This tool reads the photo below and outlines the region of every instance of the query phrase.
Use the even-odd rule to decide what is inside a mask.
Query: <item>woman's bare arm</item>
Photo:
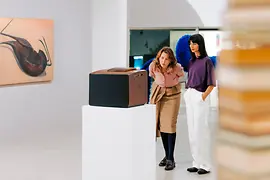
[[[151,64],[150,62],[149,69],[149,76],[153,78],[154,80],[155,78],[155,74],[154,73],[155,65],[153,61]]]
[[[204,93],[202,95],[202,99],[205,100],[212,91],[215,86],[212,85],[208,86],[208,87]]]

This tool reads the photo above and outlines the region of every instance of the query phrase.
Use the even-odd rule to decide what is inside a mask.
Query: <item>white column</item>
[[[127,67],[128,65],[129,44],[128,43],[128,30],[127,21],[128,11],[127,0],[92,0],[91,10],[92,14],[91,16],[92,20],[92,36],[91,40],[92,46],[92,60],[92,71],[106,68],[119,67]]]

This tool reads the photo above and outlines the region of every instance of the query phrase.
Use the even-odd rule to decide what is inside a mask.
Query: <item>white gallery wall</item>
[[[131,0],[129,7],[130,14],[129,21],[129,27],[137,29],[138,28],[172,28],[195,27],[220,27],[222,20],[221,15],[225,7],[226,0],[157,0],[146,0],[148,1],[140,0]]]
[[[113,0],[91,0],[91,4],[92,34],[93,39],[91,41],[93,49],[92,60],[92,69],[93,71],[104,68],[128,66],[129,38],[128,29],[164,29],[192,27],[220,27],[221,23],[221,15],[224,8],[225,0],[159,0],[160,1],[152,0]]]
[[[44,1],[38,0],[11,0],[7,1],[1,0],[0,13],[0,17],[41,18],[54,19],[54,79],[52,83],[48,84],[41,84],[6,87],[0,87],[0,157],[1,161],[0,166],[0,179],[17,180],[79,180],[81,176],[81,106],[88,103],[88,74],[90,70],[90,61],[91,47],[90,38],[91,33],[90,11],[89,13],[90,4],[89,0],[48,0]]]
[[[202,0],[204,1],[198,0],[185,0],[186,1],[191,5],[194,10],[195,10],[202,21],[204,27],[217,27],[217,28],[221,27],[223,22],[223,18],[222,15],[224,14],[224,10],[226,10],[227,2],[227,0]],[[184,1],[183,0],[179,0],[182,1]]]

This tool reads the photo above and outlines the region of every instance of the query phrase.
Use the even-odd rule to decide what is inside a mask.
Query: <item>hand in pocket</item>
[[[202,100],[205,101],[206,97],[205,93],[202,93]]]

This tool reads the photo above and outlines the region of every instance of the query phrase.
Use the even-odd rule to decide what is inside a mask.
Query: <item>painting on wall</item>
[[[7,85],[11,85],[28,83],[43,82],[47,82],[52,81],[53,77],[54,60],[53,49],[53,30],[54,26],[52,20],[40,19],[8,18],[0,18],[0,86]]]

